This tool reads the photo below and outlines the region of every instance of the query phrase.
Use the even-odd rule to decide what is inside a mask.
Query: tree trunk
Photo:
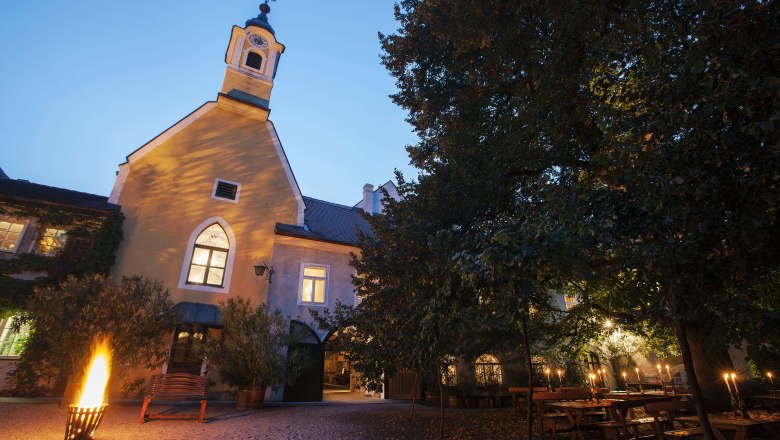
[[[533,377],[531,353],[529,339],[527,323],[528,316],[527,309],[521,313],[521,317],[520,321],[524,350],[528,380],[528,392],[526,396],[526,429],[527,439],[531,439],[534,438],[533,433]],[[539,434],[543,435],[543,431]]]
[[[688,379],[688,382],[693,391],[695,408],[706,440],[712,440],[715,438],[708,420],[706,408],[701,389],[698,382],[689,344],[684,320],[680,316],[673,318],[673,326],[677,335]]]
[[[409,420],[412,421],[414,417],[416,400],[416,395],[418,383],[418,378],[419,376],[416,371],[414,374],[414,381],[412,393],[413,393],[412,398],[412,402],[410,418]]]
[[[444,389],[442,382],[441,370],[439,367],[437,376],[439,388],[440,398],[440,416],[439,439],[443,439],[444,431],[445,416]]]
[[[723,378],[724,372],[732,372],[734,368],[728,353],[724,347],[711,343],[714,339],[711,331],[706,326],[698,325],[694,326],[690,325],[685,327],[687,339],[692,359],[692,363],[697,375],[697,380],[700,385],[705,406],[712,411],[723,411],[730,410],[728,393]]]

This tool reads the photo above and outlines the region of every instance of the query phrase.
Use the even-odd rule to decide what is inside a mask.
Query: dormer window
[[[240,191],[240,184],[238,183],[216,178],[212,192],[212,199],[217,199],[227,201],[234,203],[238,203]]]
[[[258,70],[261,70],[262,62],[262,56],[258,53],[253,51],[249,51],[247,55],[245,63],[248,67]]]

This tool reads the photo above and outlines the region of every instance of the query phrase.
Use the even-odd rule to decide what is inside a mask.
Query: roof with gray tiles
[[[60,205],[73,208],[102,211],[108,213],[120,211],[120,206],[108,202],[107,197],[34,183],[28,181],[5,178],[0,178],[0,200],[7,200]]]
[[[368,222],[363,216],[363,210],[359,208],[346,206],[307,197],[303,197],[306,207],[304,217],[305,227],[280,223],[276,223],[276,234],[339,244],[355,246],[359,239],[359,231],[370,234],[371,230]]]

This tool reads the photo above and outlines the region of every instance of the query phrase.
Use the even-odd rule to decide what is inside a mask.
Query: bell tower
[[[234,26],[225,58],[227,66],[220,97],[228,99],[241,101],[268,111],[273,82],[280,57],[286,47],[276,40],[275,33],[268,21],[268,15],[271,10],[267,0],[260,5],[260,14],[246,22],[245,27]]]

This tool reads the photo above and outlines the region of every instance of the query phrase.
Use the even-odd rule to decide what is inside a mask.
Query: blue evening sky
[[[0,9],[0,97],[0,167],[12,178],[103,195],[110,194],[118,164],[130,153],[206,102],[215,100],[223,80],[225,54],[231,28],[258,14],[259,0],[182,0],[113,2],[93,0],[10,1]],[[280,63],[271,100],[271,116],[304,195],[349,205],[360,201],[363,183],[381,184],[393,178],[394,167],[402,170],[410,178],[417,174],[409,165],[404,146],[416,140],[403,112],[387,96],[395,91],[394,80],[381,65],[377,32],[390,33],[398,27],[393,18],[393,0],[281,0],[270,3],[269,21],[286,49]]]

